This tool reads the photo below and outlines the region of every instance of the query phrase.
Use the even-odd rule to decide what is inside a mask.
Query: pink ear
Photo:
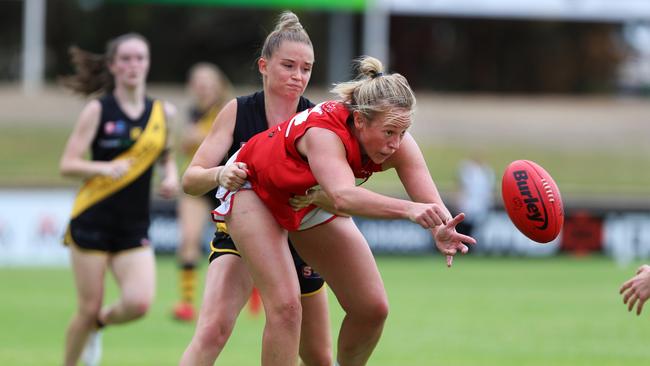
[[[353,118],[355,126],[355,127],[359,128],[362,127],[363,123],[363,119],[361,113],[361,112],[355,110],[355,111],[351,112],[353,113]]]
[[[258,60],[257,65],[258,63],[258,71],[263,74],[263,71],[266,71],[267,62],[264,58],[260,57]]]

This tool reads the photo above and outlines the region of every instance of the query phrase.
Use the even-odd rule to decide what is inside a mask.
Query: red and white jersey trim
[[[211,212],[213,221],[218,222],[224,222],[226,216],[230,214],[231,209],[234,204],[234,199],[237,192],[244,189],[252,189],[252,184],[247,180],[242,187],[234,191],[230,191],[225,188],[220,186],[217,191],[216,196],[221,202],[221,204]],[[302,218],[298,231],[305,230],[328,222],[334,219],[336,215],[317,207]],[[234,163],[238,154],[236,153],[227,161],[226,166]]]

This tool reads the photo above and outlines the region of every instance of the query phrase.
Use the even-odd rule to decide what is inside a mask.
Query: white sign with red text
[[[37,266],[48,265],[60,266],[69,264],[68,250],[61,242],[66,229],[74,198],[75,191],[71,190],[1,190],[0,195],[0,265],[33,265]]]

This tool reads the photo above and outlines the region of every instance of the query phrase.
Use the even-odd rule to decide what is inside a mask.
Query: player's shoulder
[[[98,117],[101,113],[102,109],[102,103],[100,99],[98,98],[93,98],[87,102],[82,110],[81,114],[85,116],[93,116],[97,115]]]
[[[239,96],[235,98],[237,105],[243,107],[249,105],[264,104],[264,95],[263,91],[257,91],[255,92],[247,95]]]
[[[346,106],[342,103],[338,101],[325,101],[317,105],[311,110],[310,117],[313,121],[320,121],[326,123],[326,124],[345,125],[350,114],[350,113]]]
[[[232,134],[232,130],[236,122],[237,115],[238,111],[238,102],[237,98],[233,98],[224,105],[217,115],[213,126],[221,130],[225,128]]]
[[[236,116],[239,103],[237,98],[233,98],[225,104],[223,108],[221,110],[218,115],[222,117],[234,117]]]
[[[85,104],[84,109],[89,110],[101,110],[102,106],[102,99],[100,98],[94,98],[92,99],[91,99]]]
[[[236,109],[239,103],[238,98],[234,98],[225,103],[225,104],[221,110],[221,111],[228,110]]]
[[[330,113],[336,113],[347,112],[347,109],[345,105],[341,101],[331,100],[329,101],[325,101],[317,105],[323,112]]]

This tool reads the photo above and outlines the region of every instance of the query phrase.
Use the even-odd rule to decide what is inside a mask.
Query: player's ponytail
[[[405,77],[397,73],[385,74],[382,63],[377,59],[369,56],[365,56],[355,61],[359,76],[353,80],[336,84],[331,91],[336,94],[351,111],[358,111],[371,122],[378,114],[388,113],[393,109],[398,108],[412,112],[416,103],[415,97]]]
[[[107,42],[105,54],[96,54],[82,49],[76,46],[70,46],[69,51],[70,59],[76,72],[72,75],[66,76],[59,78],[60,82],[66,87],[76,92],[87,96],[110,91],[114,88],[114,80],[108,69],[108,64],[112,62],[119,46],[122,42],[132,39],[141,39],[148,47],[148,41],[142,35],[135,33],[128,33],[115,38]]]
[[[76,92],[87,96],[99,92],[110,90],[113,83],[112,78],[106,66],[106,57],[102,54],[96,54],[82,49],[76,46],[70,46],[69,51],[70,59],[76,72],[72,75],[60,77],[60,82],[66,87]]]
[[[275,28],[267,37],[262,48],[261,55],[262,58],[270,59],[283,41],[292,41],[306,44],[313,48],[312,43],[309,36],[301,24],[296,14],[290,11],[284,11],[281,14],[276,24]]]

